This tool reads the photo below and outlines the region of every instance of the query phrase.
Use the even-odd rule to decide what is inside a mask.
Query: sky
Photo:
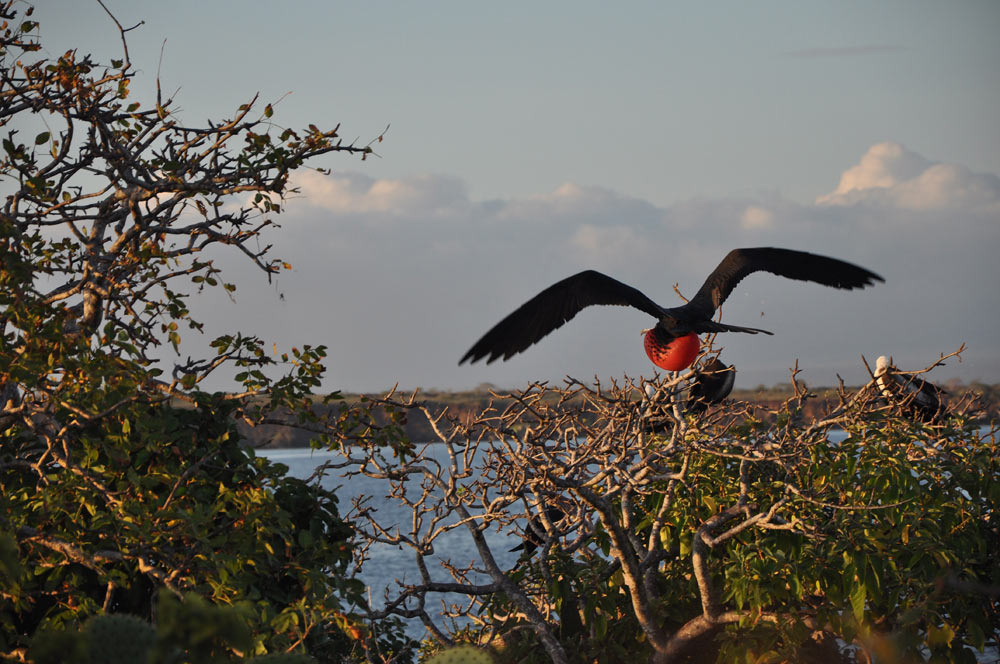
[[[769,329],[775,336],[729,334],[720,339],[723,360],[737,367],[737,388],[784,382],[797,359],[810,386],[865,380],[863,359],[887,354],[903,369],[918,369],[965,343],[969,349],[930,377],[1000,382],[1000,122],[1000,5],[995,2],[629,2],[296,2],[290,3],[105,0],[120,22],[129,27],[130,57],[140,73],[131,86],[138,101],[155,99],[156,75],[188,124],[226,117],[255,94],[275,107],[275,121],[285,126],[342,126],[342,135],[366,144],[390,125],[375,159],[326,156],[314,164],[333,172],[302,171],[270,243],[294,268],[272,284],[234,255],[218,259],[238,286],[236,301],[208,293],[195,306],[212,334],[240,329],[285,347],[307,343],[329,346],[327,389],[373,392],[393,386],[462,390],[487,382],[513,388],[532,381],[653,376],[639,333],[654,321],[642,312],[618,307],[592,308],[509,362],[458,366],[456,361],[490,327],[543,288],[582,269],[595,268],[640,289],[664,307],[681,304],[673,285],[689,297],[727,251],[738,246],[780,246],[836,256],[878,272],[887,282],[863,291],[845,292],[757,273],[743,281],[721,310],[723,322]],[[53,57],[73,47],[106,59],[119,56],[118,32],[96,1],[48,0],[35,6],[43,43]]]

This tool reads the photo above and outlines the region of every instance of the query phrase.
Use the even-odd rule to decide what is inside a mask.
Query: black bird
[[[512,552],[517,551],[523,551],[522,556],[530,556],[540,546],[545,542],[546,529],[540,515],[536,514],[529,518],[527,526],[524,530],[522,542],[508,550]],[[554,524],[563,519],[566,513],[560,508],[554,505],[550,505],[545,508],[546,516],[550,523]]]
[[[685,411],[689,414],[699,414],[705,412],[709,406],[723,401],[733,390],[736,368],[727,365],[716,358],[712,358],[697,370],[688,392]],[[669,432],[674,424],[673,418],[667,415],[658,415],[654,406],[657,393],[651,384],[647,383],[644,388],[646,397],[643,401],[645,405],[642,416],[645,429],[653,433],[664,434]]]
[[[936,385],[908,373],[899,372],[885,356],[879,356],[876,362],[876,371],[874,375],[879,389],[887,401],[897,405],[911,417],[922,422],[931,423],[939,421],[945,413],[945,399],[947,392]]]
[[[733,389],[736,371],[734,367],[728,366],[716,358],[712,358],[698,371],[688,394],[687,412],[694,414],[701,413],[707,410],[708,406],[719,403],[727,397]]]
[[[688,303],[678,307],[669,308],[658,305],[638,290],[594,270],[586,270],[550,286],[503,319],[470,348],[458,364],[487,358],[487,364],[501,358],[505,360],[523,351],[571,319],[581,310],[591,305],[611,305],[632,306],[653,316],[658,322],[645,334],[644,343],[648,356],[659,367],[674,371],[690,366],[697,354],[699,343],[697,334],[717,332],[772,333],[761,329],[723,324],[712,320],[718,308],[742,279],[753,272],[765,271],[792,279],[808,281],[842,289],[862,288],[884,279],[871,271],[838,259],[795,250],[765,247],[736,249],[727,254]]]

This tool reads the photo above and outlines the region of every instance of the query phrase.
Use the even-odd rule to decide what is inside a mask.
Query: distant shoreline
[[[489,389],[501,395],[506,392],[492,386],[484,386],[476,390],[460,391],[420,390],[417,399],[435,413],[445,409],[459,418],[470,417],[487,406],[492,398]],[[252,446],[266,450],[307,448],[315,435],[288,427],[266,425],[254,428],[240,425],[240,431]],[[773,410],[778,408],[794,394],[791,385],[786,384],[769,387],[759,386],[753,389],[736,389],[730,396],[730,400],[747,402],[759,408]],[[985,407],[984,424],[998,419],[1000,408],[1000,384],[989,385],[974,383],[970,385],[946,383],[942,385],[953,398],[960,398],[970,391],[979,394]],[[802,414],[807,417],[817,417],[834,408],[839,401],[835,387],[809,388],[810,394],[815,395],[803,403]],[[422,412],[413,410],[408,412],[404,427],[405,434],[411,441],[433,441],[437,438]],[[332,402],[329,407],[337,408],[342,404],[356,404],[364,398],[379,398],[386,393],[342,393],[342,399]]]

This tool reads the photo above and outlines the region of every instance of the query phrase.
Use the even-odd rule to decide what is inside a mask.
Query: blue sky
[[[1000,5],[994,2],[682,3],[392,3],[132,2],[106,1],[123,24],[146,23],[129,34],[132,59],[142,73],[132,89],[141,100],[152,99],[157,72],[189,123],[226,116],[257,91],[285,126],[342,124],[345,134],[366,142],[391,123],[379,158],[362,162],[333,156],[319,164],[336,170],[329,178],[307,175],[273,242],[296,269],[272,287],[234,259],[231,268],[241,284],[237,305],[212,300],[205,305],[213,329],[246,328],[284,345],[306,342],[330,345],[331,388],[376,390],[393,384],[459,389],[487,381],[512,387],[531,379],[652,374],[637,333],[650,322],[643,314],[622,309],[588,311],[526,354],[503,365],[456,367],[458,356],[501,317],[547,285],[582,268],[595,267],[640,288],[663,305],[675,305],[674,282],[690,295],[725,252],[736,246],[781,245],[839,256],[880,272],[888,283],[863,293],[846,293],[755,275],[741,285],[723,311],[724,321],[772,329],[777,336],[726,338],[723,359],[737,366],[740,386],[782,381],[797,357],[811,385],[864,378],[860,358],[892,353],[900,365],[915,369],[967,342],[965,361],[936,370],[933,377],[1000,380],[998,328],[1000,223]],[[116,31],[96,2],[40,1],[35,12],[51,55],[73,46],[108,58],[118,56]]]

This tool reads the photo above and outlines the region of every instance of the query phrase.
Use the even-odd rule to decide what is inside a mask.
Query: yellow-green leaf
[[[850,595],[850,600],[854,617],[860,623],[862,620],[864,614],[866,594],[866,589],[864,584],[860,583],[855,586]]]
[[[951,643],[955,636],[955,631],[951,626],[946,623],[940,627],[929,625],[927,632],[926,645],[932,649],[942,647],[946,648],[950,647]]]

